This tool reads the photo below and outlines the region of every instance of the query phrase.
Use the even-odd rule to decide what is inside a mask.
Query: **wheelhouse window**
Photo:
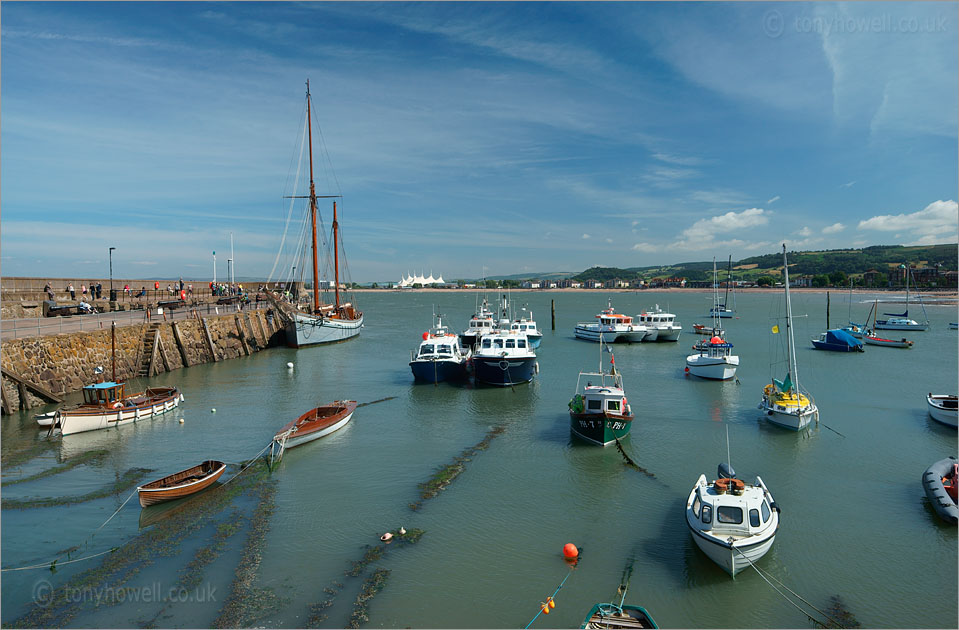
[[[485,337],[482,341],[482,348],[483,348],[487,349],[491,347],[491,340]]]
[[[591,410],[599,411],[602,407],[602,402],[603,401],[599,400],[592,399],[587,401],[587,408]]]
[[[514,339],[510,338],[511,339],[506,339],[505,347],[508,348],[515,348],[516,344]]]
[[[743,513],[742,508],[733,506],[719,506],[717,510],[717,520],[719,523],[730,524],[741,524],[743,521]]]
[[[525,339],[518,339],[517,342],[517,347],[520,348],[525,348],[527,347],[527,343]]]
[[[433,354],[435,349],[434,344],[423,344],[420,349],[420,354],[421,356]]]
[[[452,354],[451,346],[447,345],[441,345],[437,347],[437,354],[444,354],[448,355]]]
[[[617,400],[611,400],[607,402],[607,411],[614,411],[618,412],[620,409],[621,401]]]
[[[761,506],[763,523],[768,521],[771,513],[767,502],[764,500]]]
[[[496,348],[503,348],[503,344],[504,340],[501,338],[495,338],[493,341],[493,347]]]
[[[712,506],[709,504],[704,504],[702,510],[702,515],[701,519],[704,524],[710,524],[712,521]]]
[[[759,510],[754,508],[749,510],[749,521],[751,527],[760,527],[760,517]]]
[[[701,502],[700,498],[697,493],[697,495],[694,500],[692,507],[693,513],[696,518],[699,518],[699,515],[701,506]]]

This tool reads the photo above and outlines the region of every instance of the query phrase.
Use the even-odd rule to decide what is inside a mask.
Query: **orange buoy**
[[[552,597],[550,597],[547,599],[547,603],[550,609],[556,608],[555,607],[555,603]]]
[[[548,615],[550,611],[548,605],[544,603],[543,603],[541,609],[543,613]]]
[[[572,543],[567,543],[563,548],[563,553],[565,558],[569,559],[573,559],[579,556],[579,551],[576,546]]]
[[[421,339],[426,340],[429,338],[429,332],[424,332]]]

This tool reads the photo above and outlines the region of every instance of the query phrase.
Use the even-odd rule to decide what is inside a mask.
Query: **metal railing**
[[[164,307],[162,315],[157,313],[157,309],[148,310],[118,311],[80,315],[11,319],[0,321],[0,336],[4,339],[12,339],[105,329],[109,329],[111,321],[116,321],[118,327],[169,321],[181,321],[209,315],[215,316],[245,311],[269,308],[269,303],[265,301],[228,305],[204,304],[170,310]]]

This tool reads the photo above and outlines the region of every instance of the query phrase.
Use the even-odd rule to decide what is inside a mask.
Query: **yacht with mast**
[[[342,341],[359,335],[364,320],[363,313],[357,310],[352,301],[341,301],[339,251],[341,246],[336,201],[342,195],[316,195],[313,173],[312,134],[311,116],[312,108],[309,80],[307,80],[307,125],[309,149],[310,186],[309,196],[295,196],[291,198],[308,198],[310,207],[309,216],[311,230],[312,274],[312,299],[306,304],[300,304],[298,300],[286,328],[287,342],[290,347],[298,347]],[[318,198],[333,199],[332,238],[332,252],[334,277],[332,285],[334,296],[334,303],[321,303],[319,292],[319,276],[317,236],[317,202]]]
[[[732,284],[731,277],[731,254],[728,261],[727,277],[725,297],[723,303],[719,304],[716,304],[710,309],[709,316],[711,316],[715,313],[719,318],[732,318],[735,314],[735,309],[728,308],[729,294],[730,285]]]
[[[797,431],[806,427],[812,419],[819,420],[819,410],[811,396],[800,387],[794,339],[789,287],[788,265],[786,255],[786,247],[783,243],[783,266],[786,312],[785,344],[787,351],[787,372],[783,381],[772,377],[772,382],[764,387],[759,408],[771,423]],[[778,324],[772,327],[772,334],[780,334]],[[771,369],[773,364],[771,359]]]
[[[709,339],[700,341],[692,347],[698,354],[687,355],[685,372],[701,378],[717,380],[727,380],[734,377],[740,362],[739,357],[731,354],[733,346],[727,341],[722,325],[718,307],[718,290],[716,264],[714,257],[713,283],[714,293],[714,307],[711,311],[713,336]]]
[[[899,268],[905,270],[906,282],[906,299],[904,312],[900,314],[894,313],[883,313],[891,318],[884,320],[874,320],[874,329],[879,330],[901,330],[924,331],[929,328],[929,321],[920,297],[920,303],[926,320],[923,324],[909,318],[909,278],[912,270],[902,263]]]

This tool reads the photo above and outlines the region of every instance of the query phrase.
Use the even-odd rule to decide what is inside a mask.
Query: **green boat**
[[[589,612],[580,628],[585,629],[635,629],[658,628],[654,620],[643,607],[623,604],[618,605],[611,603],[596,603]]]
[[[634,418],[624,392],[621,374],[617,372],[613,355],[609,372],[603,372],[602,360],[603,342],[600,346],[600,364],[598,372],[580,372],[577,382],[576,393],[568,404],[570,417],[570,429],[573,434],[584,440],[597,445],[606,446],[626,436],[629,432]],[[580,386],[585,379],[585,387]]]

